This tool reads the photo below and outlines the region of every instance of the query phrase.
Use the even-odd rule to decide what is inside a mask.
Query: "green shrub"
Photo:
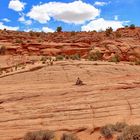
[[[61,138],[61,140],[79,140],[78,137],[72,134],[66,134],[64,133]]]
[[[32,31],[30,31],[29,34],[30,36],[34,36],[35,33]]]
[[[88,56],[88,60],[91,61],[97,61],[97,57],[93,54],[89,54]]]
[[[102,54],[98,51],[97,51],[94,53],[89,54],[88,59],[90,61],[95,61],[103,59],[102,58]]]
[[[104,126],[100,129],[100,133],[106,138],[112,138],[113,134],[113,129],[112,131],[113,127],[112,129],[113,125],[106,125]]]
[[[41,60],[44,65],[47,60],[47,58],[48,57],[44,56],[40,59],[40,62]]]
[[[64,60],[64,56],[62,55],[57,55],[56,58],[57,61],[62,60]]]
[[[52,140],[54,137],[54,132],[52,131],[44,131],[40,130],[40,131],[29,132],[25,134],[24,139],[25,140]]]
[[[6,53],[6,47],[5,46],[1,46],[0,49],[0,54],[3,55]]]
[[[71,55],[70,58],[70,59],[75,60],[80,60],[81,58],[80,54],[73,54],[75,55]]]
[[[70,59],[70,56],[69,55],[65,55],[65,59],[68,59],[66,60]]]
[[[140,140],[140,126],[136,125],[132,125],[134,126],[129,126],[124,129],[120,136],[117,137],[117,140]]]
[[[58,27],[57,27],[56,31],[58,32],[62,32],[62,27],[60,26]]]
[[[107,28],[105,32],[106,34],[106,36],[110,36],[113,31],[112,27],[108,27],[110,28]]]
[[[140,125],[138,126],[139,125],[134,125],[130,126],[128,125],[124,122],[118,122],[114,125],[110,124],[104,126],[100,129],[100,133],[104,136],[105,139],[109,139],[113,137],[113,133],[114,134],[117,136],[117,140],[140,140]]]
[[[131,24],[130,27],[130,29],[135,29],[135,25],[133,24]]]
[[[98,31],[94,30],[91,32],[98,33],[96,32]]]
[[[117,122],[115,125],[115,131],[120,132],[122,132],[128,125],[124,122]]]
[[[38,37],[42,36],[41,35],[41,33],[39,32],[35,32],[35,36]]]
[[[102,55],[99,51],[95,51],[97,52],[95,53],[98,59],[98,60],[102,59]]]
[[[116,62],[114,63],[120,62],[120,57],[117,55],[115,55],[112,57],[111,58],[109,61],[110,62]]]

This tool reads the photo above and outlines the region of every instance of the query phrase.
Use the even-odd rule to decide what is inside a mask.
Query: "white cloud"
[[[29,29],[24,29],[25,32],[31,32],[29,31],[37,32],[41,32],[42,30],[38,28],[27,28]]]
[[[43,26],[42,31],[47,32],[54,32],[54,30],[50,28],[46,27],[44,27]]]
[[[115,15],[114,18],[114,20],[118,20],[118,15]]]
[[[7,18],[3,18],[2,21],[6,22],[10,22],[11,21]]]
[[[19,12],[23,10],[26,4],[27,3],[22,2],[19,0],[11,0],[9,3],[9,9],[11,9],[15,11],[18,11]]]
[[[22,16],[17,20],[26,25],[31,25],[32,23],[32,21],[30,20],[26,20],[24,16]]]
[[[68,23],[81,24],[85,22],[86,21],[92,20],[96,18],[96,17],[100,15],[100,10],[95,8],[93,5],[85,3],[80,0],[79,1],[75,1],[70,3],[54,2],[50,2],[48,3],[42,4],[35,6],[33,6],[31,10],[27,15],[29,17],[35,20],[36,20],[41,23],[46,23],[52,18],[56,19],[54,20],[62,21]]]
[[[120,21],[110,20],[106,20],[102,18],[98,18],[100,19],[93,20],[89,23],[88,24],[81,27],[81,30],[84,31],[91,31],[96,30],[97,31],[101,30],[105,30],[109,27],[112,27],[114,31],[115,30],[124,26],[122,25],[126,23],[126,21]]]
[[[20,27],[16,27],[8,26],[4,25],[1,21],[0,23],[0,29],[15,30],[18,30],[19,28]]]
[[[24,23],[24,24],[29,25],[33,24],[32,23],[32,21],[30,20],[26,20]]]
[[[108,2],[101,2],[97,1],[93,4],[96,6],[104,6],[110,4],[108,3],[112,3],[110,1]]]
[[[18,20],[18,21],[22,22],[26,21],[25,20],[24,16],[21,16]]]

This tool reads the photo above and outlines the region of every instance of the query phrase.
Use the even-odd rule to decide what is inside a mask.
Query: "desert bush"
[[[94,30],[91,32],[98,33],[96,32],[98,31]]]
[[[134,126],[127,126],[123,131],[120,136],[117,137],[117,140],[140,140],[140,126],[136,125],[132,125]]]
[[[64,56],[62,55],[57,55],[56,58],[57,61],[62,60],[64,60]]]
[[[105,32],[106,34],[106,36],[110,36],[110,34],[111,34],[113,30],[112,27],[108,27],[110,28],[107,28]]]
[[[89,54],[88,59],[90,61],[95,61],[103,59],[102,58],[102,54],[98,51],[97,51],[94,53]]]
[[[113,134],[113,130],[112,130],[114,126],[112,125],[106,125],[102,127],[101,126],[100,133],[106,138],[112,138]]]
[[[80,54],[73,54],[75,55],[71,55],[70,58],[70,59],[75,60],[80,60],[81,58]]]
[[[112,58],[108,61],[111,62],[116,62],[114,63],[120,62],[120,59],[118,55],[113,55],[115,56],[111,57]]]
[[[133,24],[131,24],[130,27],[130,29],[135,29],[135,25]]]
[[[114,130],[118,132],[122,132],[128,125],[124,122],[117,122],[114,126]]]
[[[88,56],[88,60],[91,61],[97,61],[97,57],[93,54],[89,54]]]
[[[67,60],[71,58],[70,57],[69,55],[65,55],[65,59]]]
[[[48,57],[45,56],[41,57],[40,62],[41,60],[44,65],[47,60],[47,58]]]
[[[30,36],[34,36],[34,32],[32,31],[30,31],[29,34]]]
[[[0,49],[0,54],[3,55],[4,55],[6,51],[6,47],[5,46],[1,46]]]
[[[25,140],[35,140],[36,136],[35,132],[29,132],[25,134],[24,139]]]
[[[42,36],[41,35],[41,33],[39,32],[35,32],[35,36],[38,37]]]
[[[98,59],[98,60],[102,59],[102,55],[99,51],[95,51],[97,52],[95,53]]]
[[[61,138],[61,140],[79,140],[78,137],[73,134],[68,134],[64,133]]]
[[[58,32],[62,32],[62,27],[60,26],[58,27],[57,27],[56,31]]]
[[[25,140],[52,140],[55,136],[53,131],[44,131],[40,130],[40,131],[29,132],[25,134],[24,139]]]

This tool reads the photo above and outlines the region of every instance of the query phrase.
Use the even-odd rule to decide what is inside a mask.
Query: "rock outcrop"
[[[5,45],[6,49],[5,55],[6,54],[13,54],[11,55],[19,54],[24,55],[22,54],[37,55],[54,55],[52,56],[61,55],[68,55],[79,54],[83,57],[87,57],[91,52],[95,52],[97,51],[103,55],[102,59],[105,60],[109,60],[113,55],[117,55],[120,59],[122,61],[135,61],[140,59],[140,28],[131,29],[129,28],[121,28],[107,36],[105,32],[66,32],[56,33],[58,32],[52,33],[44,33],[30,32],[28,33],[24,32],[2,31],[1,29],[0,34],[0,47]]]

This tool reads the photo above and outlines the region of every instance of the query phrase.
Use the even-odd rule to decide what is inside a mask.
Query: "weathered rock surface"
[[[110,123],[125,121],[130,124],[140,124],[140,66],[132,66],[128,64],[122,63],[117,64],[106,62],[95,62],[99,64],[98,65],[94,62],[84,61],[65,61],[61,62],[57,61],[53,66],[48,66],[36,71],[28,72],[23,73],[10,76],[4,78],[0,78],[0,140],[16,140],[22,138],[25,133],[29,131],[38,130],[44,130],[49,129],[58,131],[75,130],[79,128],[85,128],[88,130]],[[89,131],[78,134],[82,140],[88,140],[90,139],[97,140],[96,132],[89,136]],[[82,86],[78,86],[74,85],[78,76],[86,85]]]
[[[97,140],[100,135],[99,132],[90,135],[91,130],[92,130],[108,123],[112,123],[124,121],[129,124],[140,124],[140,67],[135,65],[130,65],[129,63],[125,62],[117,64],[105,62],[74,61],[71,60],[67,61],[57,61],[53,66],[49,66],[36,70],[32,71],[28,70],[12,74],[8,74],[6,76],[0,78],[0,140],[21,140],[26,132],[36,130],[44,130],[49,129],[54,130],[58,133],[61,131],[68,131],[84,129],[85,131],[78,134],[81,140]],[[133,29],[125,28],[112,33],[108,38],[104,32],[97,33],[95,32],[77,32],[47,33],[49,34],[31,32],[27,33],[23,32],[3,31],[0,30],[0,47],[5,46],[6,50],[4,55],[0,57],[0,67],[12,66],[21,63],[28,62],[32,59],[41,59],[41,55],[67,55],[80,54],[83,58],[89,55],[97,52],[102,55],[102,60],[108,60],[117,55],[118,55],[121,61],[135,61],[140,60],[140,28]],[[75,83],[78,76],[86,84],[83,86],[75,86]],[[31,58],[29,61],[29,54]]]
[[[27,33],[23,32],[1,31],[0,32],[0,46],[4,46],[7,48],[6,53],[7,54],[15,54],[44,55],[72,55],[77,53],[84,57],[88,57],[86,56],[92,51],[96,52],[98,50],[102,55],[104,60],[109,60],[112,56],[112,54],[118,55],[121,61],[135,61],[140,59],[140,28],[131,29],[129,28],[121,28],[116,31],[111,33],[110,36],[106,36],[105,32],[73,32],[51,33],[47,33],[49,34],[32,32]]]

